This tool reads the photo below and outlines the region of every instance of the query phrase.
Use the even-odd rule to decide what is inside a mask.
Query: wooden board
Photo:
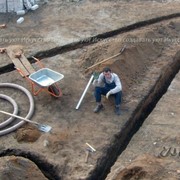
[[[6,50],[8,55],[12,61],[14,63],[15,67],[19,68],[23,73],[20,73],[22,77],[28,76],[33,73],[35,72],[35,70],[27,59],[24,55],[25,54],[21,54],[21,57],[19,58],[15,58],[15,56],[14,52],[10,49],[7,48]]]
[[[21,62],[29,73],[31,74],[35,72],[35,70],[27,59],[24,55],[25,54],[22,54],[20,60]]]
[[[23,73],[22,75],[21,73],[22,77],[30,75],[29,74],[29,72],[27,70],[18,58],[15,58],[15,55],[13,51],[8,49],[7,47],[6,51],[8,55],[12,61],[14,63],[15,67],[19,68]]]

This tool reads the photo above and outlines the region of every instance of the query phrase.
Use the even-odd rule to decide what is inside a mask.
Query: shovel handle
[[[89,155],[89,154],[90,153],[88,149],[86,152],[85,161],[85,163],[88,163]]]
[[[126,46],[125,44],[118,54],[115,55],[101,61],[87,68],[85,71],[86,72],[91,69],[98,65],[103,63],[107,61],[120,55],[121,54],[122,54],[126,47]]]
[[[35,122],[30,120],[17,115],[12,114],[4,111],[0,111],[0,113],[1,113],[14,117],[25,121],[31,123],[38,125],[40,123]]]

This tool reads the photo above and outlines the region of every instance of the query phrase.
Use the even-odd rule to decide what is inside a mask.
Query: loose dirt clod
[[[4,180],[9,179],[22,179],[33,180],[31,179],[47,180],[47,179],[39,169],[33,162],[27,159],[22,157],[11,156],[7,156],[5,157],[1,157],[0,160],[0,179]],[[32,176],[33,173],[33,178]]]
[[[19,129],[17,131],[15,135],[15,139],[16,138],[18,142],[34,142],[38,140],[38,139],[41,135],[41,134],[37,128],[33,126],[29,125],[26,125],[26,126]]]
[[[5,28],[6,26],[6,24],[2,24],[1,23],[0,28]]]

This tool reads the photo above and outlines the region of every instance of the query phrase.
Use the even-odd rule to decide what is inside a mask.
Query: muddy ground
[[[69,51],[63,53],[60,48],[58,53],[58,47],[79,41],[83,43],[83,39],[92,36],[117,29],[137,22],[161,16],[178,13],[180,5],[178,1],[166,1],[161,2],[155,1],[82,1],[76,2],[58,1],[49,1],[45,3],[41,1],[39,9],[35,12],[29,12],[24,16],[25,20],[20,26],[16,24],[17,15],[0,15],[0,21],[8,26],[4,29],[0,29],[1,47],[10,47],[15,50],[22,48],[26,57],[36,54],[42,55],[41,62],[47,67],[63,74],[64,74],[64,79],[57,83],[62,88],[63,96],[59,98],[55,98],[43,92],[34,97],[35,107],[35,111],[31,120],[52,126],[52,133],[41,133],[34,127],[27,124],[16,131],[3,136],[1,136],[1,155],[18,155],[27,157],[38,165],[48,179],[87,179],[89,176],[92,179],[105,179],[104,175],[97,175],[93,177],[94,170],[100,166],[105,167],[102,160],[113,140],[129,120],[136,108],[149,93],[153,86],[157,83],[160,76],[170,75],[170,71],[176,70],[179,66],[174,64],[179,62],[179,55],[176,55],[180,48],[179,40],[180,28],[180,21],[178,17],[142,27],[109,38],[97,40],[96,43]],[[100,72],[104,66],[109,66],[120,76],[123,86],[123,100],[121,108],[122,115],[119,117],[114,114],[114,107],[112,98],[108,102],[104,97],[103,101],[105,109],[102,113],[94,114],[93,109],[95,105],[93,94],[93,87],[91,86],[87,93],[79,110],[75,109],[81,95],[90,77],[91,73],[95,71]],[[1,69],[9,67],[11,71],[5,70],[1,72],[0,82],[16,83],[26,88],[31,92],[30,84],[8,65],[12,63],[10,59],[6,54],[0,54],[1,62]],[[17,101],[19,108],[19,115],[25,117],[29,108],[29,103],[27,98],[21,91],[8,88],[1,88],[0,92],[9,95]],[[15,162],[18,167],[24,163],[26,164],[26,160],[15,157],[7,157],[6,170],[2,169],[1,177],[6,177],[19,176],[13,174],[14,172],[10,162]],[[113,55],[117,54],[124,45],[126,45],[125,51],[119,56],[89,71],[84,70],[94,64]],[[86,152],[86,141],[96,149],[97,152],[90,154],[88,162],[85,162]],[[7,102],[1,101],[0,106],[2,110],[12,112],[12,107]],[[40,162],[54,164],[43,169]],[[47,50],[55,48],[53,54],[48,54]],[[34,177],[25,176],[30,179],[37,179],[37,173]],[[40,67],[33,63],[33,67],[38,70]],[[1,123],[7,116],[1,115]],[[46,179],[41,173],[39,179]],[[9,167],[13,173],[7,170]],[[15,172],[22,168],[16,168]],[[161,174],[157,177],[161,180]],[[148,127],[149,132],[152,127]],[[4,158],[2,160],[4,164]]]

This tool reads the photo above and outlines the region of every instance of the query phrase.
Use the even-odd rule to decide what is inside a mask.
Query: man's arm
[[[116,87],[110,90],[110,93],[113,94],[118,93],[116,92],[122,91],[122,85],[120,79],[117,74],[113,74],[114,78],[114,80]]]

